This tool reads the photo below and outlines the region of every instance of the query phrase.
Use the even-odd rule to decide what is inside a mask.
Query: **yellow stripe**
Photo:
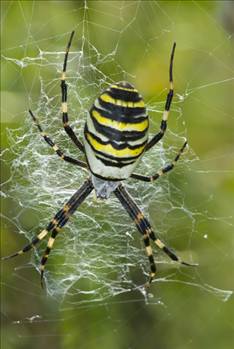
[[[60,149],[59,148],[56,144],[53,146],[53,149],[56,153],[56,151]]]
[[[47,247],[52,248],[53,245],[55,240],[54,238],[50,237],[48,241]]]
[[[92,111],[92,116],[96,119],[98,123],[103,125],[105,126],[109,126],[118,130],[135,131],[145,131],[147,128],[149,124],[148,119],[138,123],[129,123],[121,122],[113,120],[107,118],[102,116],[100,113],[95,110]]]
[[[134,88],[129,88],[116,85],[111,85],[110,88],[113,88],[126,91],[133,92],[139,92]]]
[[[157,246],[161,249],[163,249],[165,246],[163,242],[159,239],[156,239],[155,242]]]
[[[69,110],[68,109],[67,102],[63,102],[62,105],[62,112],[65,113]]]
[[[139,107],[145,107],[145,104],[143,100],[142,100],[138,102],[129,102],[117,99],[115,99],[111,97],[107,94],[106,95],[105,93],[101,95],[100,98],[102,101],[116,105],[120,105],[119,106],[132,108]]]
[[[169,111],[165,110],[163,113],[163,115],[162,119],[165,121],[169,120],[168,119]]]
[[[42,240],[48,233],[48,231],[44,229],[45,230],[42,230],[38,236],[37,236],[39,240]]]
[[[142,213],[140,211],[137,215],[135,220],[136,224],[139,224],[140,222],[144,217]],[[148,238],[148,235],[144,235],[144,238]]]
[[[88,140],[95,150],[103,152],[107,154],[121,158],[122,157],[126,157],[137,156],[142,153],[145,147],[145,145],[139,147],[135,149],[130,149],[127,147],[123,149],[119,150],[112,147],[112,145],[108,144],[104,145],[100,143],[96,140],[88,133],[87,132],[87,136]]]
[[[64,213],[65,212],[68,212],[70,208],[70,207],[71,206],[66,204],[63,208]]]
[[[151,256],[152,256],[152,250],[151,246],[146,246],[145,249],[146,249],[146,253],[148,257]]]

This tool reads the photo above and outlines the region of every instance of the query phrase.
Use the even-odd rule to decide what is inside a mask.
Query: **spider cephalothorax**
[[[67,156],[63,152],[43,131],[37,119],[31,110],[28,110],[42,136],[47,143],[61,159],[74,165],[86,168],[90,171],[90,176],[57,213],[44,230],[34,237],[31,242],[21,250],[12,255],[3,258],[6,259],[17,256],[28,251],[51,232],[44,255],[41,260],[40,269],[42,282],[46,262],[56,237],[60,230],[68,221],[70,217],[91,192],[94,189],[98,197],[105,199],[114,193],[135,223],[138,230],[142,235],[151,270],[148,285],[152,282],[156,272],[156,267],[150,243],[150,239],[173,260],[185,265],[191,265],[182,260],[157,237],[150,224],[133,200],[121,182],[129,177],[148,182],[156,180],[164,174],[172,170],[186,146],[186,141],[172,162],[151,176],[146,176],[133,173],[138,162],[145,152],[151,149],[163,136],[166,130],[168,117],[173,95],[173,79],[172,72],[175,47],[175,42],[171,54],[169,74],[170,87],[166,102],[159,132],[148,142],[148,135],[149,119],[142,96],[138,92],[130,83],[124,81],[112,84],[96,99],[90,110],[84,129],[84,145],[78,138],[69,124],[68,117],[66,71],[69,51],[74,34],[74,30],[71,34],[66,50],[61,79],[62,105],[62,118],[65,131],[81,152],[85,155],[87,163]]]

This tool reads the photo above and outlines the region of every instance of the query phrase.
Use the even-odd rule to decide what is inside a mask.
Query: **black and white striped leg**
[[[49,223],[48,226],[32,239],[32,241],[21,250],[9,256],[4,257],[1,259],[7,259],[15,257],[24,253],[30,250],[38,243],[51,231],[52,231],[51,237],[49,238],[46,251],[42,259],[40,268],[41,272],[41,279],[43,278],[44,268],[50,251],[53,245],[55,238],[57,234],[60,230],[67,222],[69,218],[76,210],[79,206],[91,192],[93,189],[93,185],[90,179],[87,179],[84,183],[72,196],[67,202],[62,209],[60,209],[54,217]]]
[[[29,112],[40,133],[46,142],[54,151],[61,159],[65,161],[79,166],[85,168],[87,168],[87,164],[86,163],[75,159],[65,155],[61,150],[58,145],[54,143],[48,135],[44,132],[43,131],[41,125],[40,125],[38,120],[35,116],[31,110],[29,110]]]
[[[77,147],[83,152],[84,152],[84,147],[80,140],[77,137],[72,129],[69,124],[68,117],[67,93],[66,75],[67,61],[69,52],[73,37],[75,32],[73,30],[71,34],[66,49],[66,51],[64,59],[63,68],[61,79],[61,83],[62,103],[62,113],[63,125],[65,130],[68,135],[72,140]]]
[[[143,240],[145,247],[146,254],[148,258],[150,266],[150,272],[148,281],[145,285],[145,287],[149,287],[153,280],[156,274],[156,265],[154,259],[152,248],[150,244],[150,239],[148,235],[149,234],[143,234]]]
[[[41,284],[43,287],[43,274],[44,276],[45,265],[48,259],[49,255],[50,252],[52,248],[56,237],[59,232],[67,222],[72,214],[73,214],[80,205],[90,193],[93,189],[93,185],[90,179],[89,178],[83,185],[71,198],[66,204],[55,216],[52,222],[53,226],[50,230],[52,230],[51,236],[48,241],[47,247],[45,251],[41,260],[40,268],[41,276]]]
[[[47,262],[48,258],[53,246],[56,237],[59,232],[59,228],[57,227],[53,229],[50,237],[48,241],[47,246],[44,253],[42,258],[41,259],[40,266],[41,284],[42,289],[43,287],[43,283],[44,275],[45,265]]]
[[[146,176],[134,173],[130,177],[141,181],[149,182],[152,182],[156,180],[163,175],[169,172],[175,167],[176,163],[179,159],[181,155],[184,151],[187,145],[187,141],[186,141],[172,162],[158,171],[157,171],[155,175],[151,176]]]
[[[156,267],[153,255],[153,252],[150,243],[150,238],[147,229],[143,225],[139,223],[137,216],[140,211],[140,209],[136,210],[135,207],[131,207],[128,198],[125,194],[125,190],[122,184],[120,184],[116,190],[114,192],[116,196],[119,200],[128,213],[135,223],[137,227],[137,228],[142,235],[143,237],[143,241],[145,246],[146,254],[148,257],[150,265],[150,273],[148,283],[144,286],[148,287],[152,282],[155,276],[156,272]]]
[[[176,45],[174,42],[173,46],[170,59],[169,76],[170,87],[169,92],[168,92],[162,119],[161,123],[160,130],[148,143],[146,146],[146,151],[152,148],[155,144],[159,142],[159,141],[164,135],[166,131],[167,126],[167,122],[173,97],[174,92],[173,79],[173,64],[174,56]]]
[[[39,234],[32,238],[31,242],[24,247],[20,250],[15,253],[8,256],[3,257],[0,259],[5,260],[10,259],[15,257],[19,255],[21,255],[30,250],[46,237],[46,236],[49,232],[46,228],[39,233]]]
[[[139,232],[143,235],[144,239],[150,238],[156,245],[159,248],[166,254],[167,254],[169,258],[182,264],[188,266],[195,266],[195,264],[190,264],[182,260],[168,247],[157,237],[152,229],[150,224],[148,220],[144,216],[140,209],[133,200],[127,191],[121,183],[114,192],[116,196],[119,200],[130,216],[134,221]],[[151,265],[151,273],[149,283],[151,283],[156,272],[156,268],[153,259],[152,250],[149,244],[148,250],[146,251]]]

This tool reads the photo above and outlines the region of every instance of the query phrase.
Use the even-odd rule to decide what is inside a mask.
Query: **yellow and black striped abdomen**
[[[148,129],[149,123],[144,102],[141,96],[133,86],[126,82],[119,82],[111,86],[106,90],[97,98],[92,106],[85,125],[84,136],[84,141],[86,154],[90,169],[93,174],[102,178],[112,180],[127,179],[131,174],[144,151],[148,138]]]

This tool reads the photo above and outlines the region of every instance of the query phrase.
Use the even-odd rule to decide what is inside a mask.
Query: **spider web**
[[[9,174],[3,185],[3,199],[15,207],[14,215],[4,213],[3,220],[15,229],[15,240],[21,234],[28,240],[46,226],[49,221],[87,177],[87,171],[61,161],[41,139],[27,112],[29,105],[38,118],[43,128],[66,154],[84,160],[83,155],[75,148],[62,129],[60,107],[60,78],[64,56],[64,51],[70,32],[65,30],[56,35],[43,38],[31,29],[32,21],[27,24],[26,15],[28,8],[19,3],[20,11],[27,32],[26,39],[21,43],[22,55],[14,55],[14,45],[3,52],[3,62],[17,70],[26,100],[25,107],[16,112],[23,120],[20,127],[7,129],[9,147],[3,151],[3,162],[9,170]],[[167,91],[169,57],[175,24],[160,2],[103,2],[80,2],[72,11],[78,16],[74,28],[76,32],[69,56],[67,72],[69,119],[76,134],[81,135],[87,113],[97,95],[111,83],[122,80],[129,80],[144,94],[147,88],[144,77],[147,62],[152,65],[150,58],[155,54],[157,62],[164,62],[161,66],[162,71],[156,71],[156,80],[150,81],[154,86],[162,75],[161,91],[145,98],[150,116],[151,137],[159,128]],[[138,291],[146,302],[159,302],[153,291],[150,298],[145,296],[143,285],[148,276],[149,268],[141,238],[127,214],[115,198],[100,202],[91,194],[82,205],[57,238],[46,267],[45,280],[47,292],[66,307],[83,305],[88,307],[91,303],[114,301],[115,296],[125,293],[129,294],[129,300],[134,301],[131,291]],[[197,240],[208,239],[209,231],[202,232],[201,224],[208,220],[233,227],[230,217],[216,217],[206,207],[215,199],[211,196],[197,206],[191,206],[187,191],[189,185],[188,174],[213,174],[213,170],[206,169],[210,159],[202,162],[190,146],[179,162],[173,173],[154,183],[143,183],[132,180],[126,181],[126,187],[152,223],[153,227],[163,241],[175,249],[178,255],[188,262],[199,262],[200,256],[196,249]],[[187,76],[183,89],[176,93],[172,105],[167,134],[161,142],[145,155],[137,169],[138,173],[152,174],[174,158],[188,133],[184,107],[186,101],[200,102],[197,92],[216,85],[217,90],[233,80],[231,66],[227,60],[217,80],[193,84],[196,73],[203,69],[205,59],[219,60],[219,50],[230,40],[231,36],[218,46],[214,44],[204,48],[200,63],[195,69],[194,76]],[[154,256],[161,272],[153,283],[181,283],[187,287],[195,287],[224,301],[230,298],[232,291],[225,287],[217,287],[202,278],[199,268],[181,268],[154,248]],[[47,242],[43,242],[23,263],[18,257],[15,277],[21,279],[25,269],[37,267]],[[176,51],[175,64],[175,82],[183,79],[176,72],[179,57]],[[150,16],[150,10],[158,21],[155,32]],[[156,52],[155,48],[162,38],[165,46],[161,46],[161,52]],[[126,47],[133,42],[137,43],[127,52]],[[137,58],[136,68],[132,70],[132,61]],[[35,3],[30,4],[33,18]],[[198,13],[204,11],[195,2]],[[29,84],[27,76],[30,72],[33,76]],[[125,62],[127,55],[132,57]],[[46,23],[53,23],[53,18]],[[212,109],[212,102],[207,106]]]

